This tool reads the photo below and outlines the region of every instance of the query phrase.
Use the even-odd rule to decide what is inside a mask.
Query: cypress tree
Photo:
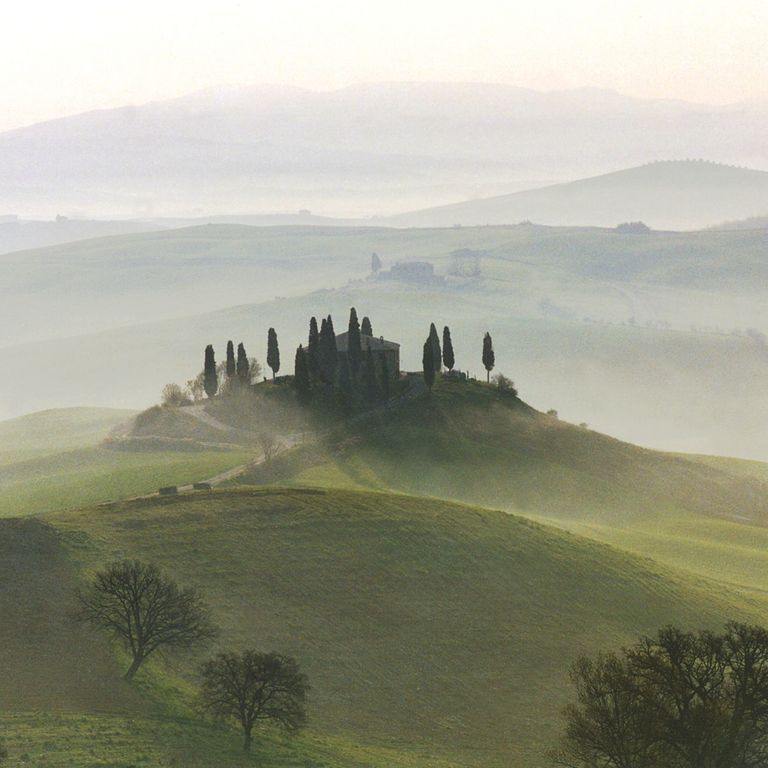
[[[330,384],[334,384],[336,380],[336,371],[338,360],[338,354],[335,333],[331,316],[329,315],[322,322],[320,336],[320,363],[322,375],[326,383]]]
[[[449,371],[453,370],[455,363],[455,359],[450,330],[448,326],[444,326],[443,333],[443,362],[445,366]]]
[[[269,328],[268,335],[267,364],[273,370],[273,382],[280,368],[280,356],[277,335],[274,328]]]
[[[490,379],[490,373],[495,365],[495,355],[491,336],[489,332],[486,332],[483,341],[482,361],[487,373],[487,383]]]
[[[226,374],[228,379],[231,380],[236,374],[236,367],[234,349],[233,341],[229,340],[227,343],[226,362]]]
[[[373,336],[372,326],[369,317],[365,316],[362,321],[361,326],[361,334],[367,336]]]
[[[250,384],[250,364],[243,344],[242,342],[238,344],[237,355],[236,372],[239,384],[242,386],[246,386]]]
[[[213,398],[218,390],[218,379],[215,360],[214,350],[213,346],[209,344],[205,349],[204,366],[204,389],[208,398]]]
[[[432,346],[433,356],[433,366],[435,373],[439,373],[441,371],[442,361],[442,356],[439,338],[434,322],[430,324],[429,340]]]
[[[318,340],[318,351],[317,356],[319,373],[320,377],[324,382],[328,383],[328,376],[327,378],[328,366],[327,360],[328,354],[328,342],[327,319],[322,317]]]
[[[310,321],[308,342],[307,351],[307,362],[309,375],[311,380],[316,380],[320,372],[320,335],[318,331],[317,319],[313,316]]]
[[[308,356],[301,345],[297,349],[295,357],[294,378],[294,386],[296,389],[299,400],[304,403],[308,402],[311,396],[311,388],[308,361]]]
[[[361,332],[356,310],[353,306],[350,311],[350,315],[348,329],[348,335],[347,358],[350,370],[351,378],[354,381],[357,377],[362,359]]]
[[[434,346],[429,338],[424,342],[423,351],[423,356],[422,360],[423,368],[423,374],[425,383],[430,390],[434,384],[435,376],[434,353]]]

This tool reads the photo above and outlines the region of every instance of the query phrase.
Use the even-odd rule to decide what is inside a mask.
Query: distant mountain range
[[[397,226],[420,227],[441,227],[455,225],[502,225],[528,220],[536,223],[565,225],[614,226],[622,222],[641,221],[655,229],[698,229],[731,219],[753,216],[768,210],[768,172],[698,161],[656,162],[655,163],[573,182],[505,195],[432,208],[392,217],[389,222]]]
[[[727,163],[768,168],[768,146],[763,139],[768,107],[757,102],[715,107],[680,102],[632,99],[613,92],[589,89],[543,93],[501,85],[471,84],[398,83],[356,86],[326,93],[283,87],[215,89],[172,100],[87,113],[0,133],[0,214],[16,214],[24,218],[51,218],[58,213],[103,218],[197,217],[236,212],[285,213],[307,209],[324,216],[363,217],[393,213],[550,185],[664,159],[700,157]],[[737,216],[762,215],[766,210],[751,210]]]

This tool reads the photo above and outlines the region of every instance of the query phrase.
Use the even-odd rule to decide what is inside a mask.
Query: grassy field
[[[100,408],[70,408],[44,411],[0,422],[0,468],[18,462],[91,446],[101,442],[116,428],[129,422],[136,412],[127,410]]]
[[[178,452],[169,450],[132,452],[94,447],[6,466],[0,476],[0,516],[16,516],[40,513],[57,509],[82,506],[154,492],[159,486],[187,484],[207,479],[253,459],[254,454],[244,451]]]
[[[730,618],[763,618],[767,602],[570,534],[503,513],[436,500],[381,493],[265,487],[123,503],[0,523],[13,558],[4,561],[5,575],[24,573],[24,601],[4,594],[5,641],[0,646],[0,661],[15,677],[0,680],[1,724],[18,764],[67,766],[120,765],[203,765],[215,755],[221,765],[256,765],[237,754],[238,736],[233,730],[212,728],[193,713],[191,695],[197,658],[154,664],[131,687],[118,679],[122,655],[111,656],[109,646],[66,621],[74,587],[92,568],[115,557],[137,557],[159,563],[183,583],[198,586],[213,607],[223,647],[277,649],[296,655],[312,680],[311,727],[299,742],[287,746],[271,735],[262,745],[261,764],[369,768],[392,766],[542,766],[559,728],[559,710],[568,697],[566,668],[578,653],[619,645],[670,621],[687,626],[716,626]],[[62,712],[58,697],[75,678],[82,693],[75,712]],[[46,624],[30,635],[13,628],[30,625],[30,611],[46,616]],[[99,660],[74,673],[71,666],[91,657]],[[106,701],[117,713],[101,715]]]
[[[327,437],[319,447],[301,446],[245,476],[243,482],[285,482],[322,487],[393,490],[481,504],[524,513],[704,577],[719,579],[742,588],[768,590],[768,492],[766,464],[713,457],[673,455],[646,450],[536,412],[518,400],[476,383],[463,384],[442,382],[431,395]]]
[[[44,412],[0,423],[0,517],[15,517],[65,508],[82,506],[149,493],[164,485],[182,485],[209,478],[223,471],[250,461],[255,453],[244,448],[230,450],[120,450],[103,442],[113,429],[130,421],[133,412],[96,409],[64,409]]]

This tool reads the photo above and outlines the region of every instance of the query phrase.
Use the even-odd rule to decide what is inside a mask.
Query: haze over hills
[[[561,182],[664,158],[699,157],[757,167],[768,167],[763,131],[767,107],[755,102],[717,108],[675,101],[633,99],[613,92],[588,89],[542,93],[503,85],[427,83],[383,83],[319,93],[285,86],[210,90],[167,101],[87,113],[5,132],[0,137],[0,211],[30,218],[80,212],[95,216],[184,216],[245,211],[275,213],[307,208],[324,215],[345,217],[379,215]]]
[[[502,225],[527,220],[541,224],[581,226],[614,226],[622,222],[641,221],[655,229],[696,229],[712,225],[726,219],[754,216],[768,209],[768,172],[699,161],[673,161],[654,163],[568,183],[432,208],[392,217],[387,222],[400,226]]]
[[[768,456],[767,436],[755,414],[767,409],[768,353],[763,333],[768,326],[768,309],[760,289],[766,268],[764,232],[628,233],[605,230],[526,226],[405,230],[382,228],[261,228],[217,225],[107,239],[0,257],[0,339],[15,373],[0,384],[0,415],[11,416],[45,408],[80,405],[142,408],[157,401],[161,387],[171,380],[183,384],[200,370],[203,346],[213,342],[221,358],[227,339],[243,340],[249,353],[264,361],[266,328],[276,327],[283,354],[283,372],[291,370],[291,351],[306,340],[308,317],[330,313],[343,326],[351,305],[373,318],[375,331],[401,343],[403,368],[419,370],[421,343],[431,321],[453,327],[459,367],[479,372],[479,341],[486,330],[492,331],[497,351],[497,369],[515,378],[529,402],[543,410],[556,407],[564,418],[637,443],[660,448],[761,458]],[[423,282],[370,277],[370,251],[380,254],[386,272],[397,262],[425,261],[435,267],[434,279]],[[479,274],[462,275],[467,252]],[[39,372],[40,359],[56,374],[55,383]]]

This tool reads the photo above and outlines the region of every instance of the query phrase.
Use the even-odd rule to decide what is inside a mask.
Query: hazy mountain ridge
[[[544,93],[501,85],[410,83],[384,83],[320,92],[274,87],[211,90],[176,99],[83,114],[0,133],[0,210],[25,216],[84,210],[101,215],[185,215],[243,210],[281,212],[310,207],[326,215],[383,214],[568,180],[662,158],[701,157],[768,167],[762,132],[766,110],[760,103],[711,108],[682,102],[641,100],[592,89]]]
[[[528,220],[551,225],[612,226],[629,221],[641,221],[656,229],[695,229],[705,227],[726,219],[756,215],[768,208],[768,172],[702,161],[663,161],[561,184],[494,197],[442,206],[392,217],[387,221],[398,226],[502,225]]]

